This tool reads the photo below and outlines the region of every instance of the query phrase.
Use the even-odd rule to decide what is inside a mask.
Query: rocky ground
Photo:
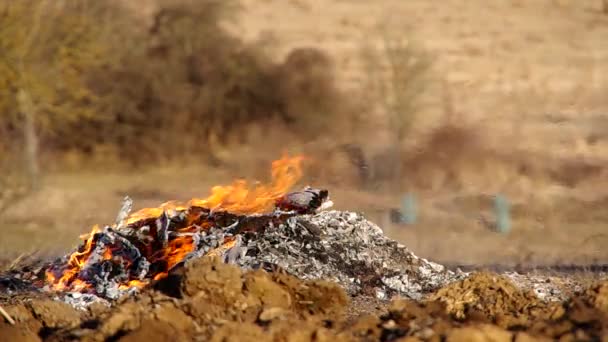
[[[163,279],[134,294],[114,301],[95,300],[84,306],[81,293],[60,294],[48,291],[15,291],[16,280],[0,282],[3,289],[0,303],[13,322],[6,319],[0,322],[0,341],[330,341],[414,341],[418,340],[477,341],[598,340],[608,339],[608,282],[598,279],[591,281],[573,277],[450,271],[439,265],[417,257],[405,247],[385,237],[377,226],[355,213],[333,211],[297,217],[283,225],[269,229],[259,238],[250,238],[248,246],[256,260],[274,263],[279,267],[251,269],[246,255],[234,264],[227,264],[225,259],[206,256],[190,260]]]

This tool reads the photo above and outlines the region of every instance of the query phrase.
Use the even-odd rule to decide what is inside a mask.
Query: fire
[[[145,286],[149,283],[146,281],[136,280],[132,280],[124,284],[120,285],[119,288],[121,290],[126,290],[133,287],[140,288]]]
[[[180,237],[182,238],[177,238],[171,241],[168,246],[165,250],[165,259],[167,263],[167,268],[170,269],[184,259],[184,257],[195,249],[194,240],[190,237]]]
[[[226,211],[238,214],[250,214],[264,212],[270,209],[276,200],[288,192],[303,176],[301,164],[305,157],[301,156],[290,157],[286,156],[272,163],[272,180],[270,184],[256,184],[252,186],[244,180],[235,180],[231,185],[217,186],[212,187],[210,196],[204,199],[193,198],[185,205],[173,200],[162,204],[157,208],[145,208],[131,215],[127,220],[127,224],[146,219],[158,217],[163,211],[172,210],[185,210],[189,207],[193,206]]]
[[[174,210],[177,211],[182,210],[186,210],[187,206],[183,205],[176,201],[171,201],[163,203],[158,207],[156,208],[146,208],[142,209],[135,213],[134,213],[127,218],[127,224],[129,224],[142,220],[150,218],[154,218],[159,216],[165,211],[170,211]]]
[[[301,162],[303,161],[302,155],[292,158],[285,157],[272,163],[272,181],[270,185],[258,184],[252,188],[245,180],[236,180],[232,185],[226,186],[216,186],[211,189],[212,195],[205,199],[194,199],[190,201],[190,205],[208,208],[215,210],[222,210],[237,214],[250,214],[264,212],[270,209],[274,204],[276,200],[284,195],[299,181],[302,176]]]
[[[48,270],[46,272],[47,279],[52,284],[54,289],[58,290],[62,290],[66,289],[70,286],[75,289],[80,289],[81,285],[79,279],[75,279],[86,260],[89,256],[92,250],[94,235],[100,231],[99,226],[95,225],[92,230],[88,235],[82,248],[82,251],[75,251],[70,257],[67,264],[67,268],[59,278],[52,272]],[[84,238],[86,235],[80,237]]]
[[[140,210],[130,215],[125,221],[126,225],[149,219],[157,219],[166,212],[177,211],[186,211],[190,208],[204,208],[214,212],[227,212],[239,215],[247,215],[271,211],[278,199],[282,198],[302,177],[302,168],[303,156],[285,157],[273,162],[271,173],[272,178],[269,184],[262,184],[258,183],[250,184],[244,180],[237,180],[229,185],[212,187],[210,196],[203,199],[195,198],[184,204],[174,201],[163,203],[157,208],[148,208]],[[123,266],[131,267],[135,260],[126,259],[110,245],[99,245],[98,238],[101,231],[98,226],[94,226],[91,233],[82,237],[84,242],[80,248],[70,256],[66,264],[59,270],[48,269],[46,273],[48,282],[54,290],[64,290],[81,291],[92,287],[81,278],[81,273],[97,248],[99,255],[97,261],[122,263]],[[186,227],[179,228],[175,232],[182,234],[160,245],[157,240],[136,248],[144,250],[143,255],[151,265],[163,265],[160,270],[155,269],[154,274],[147,274],[147,278],[155,280],[161,279],[167,276],[169,270],[184,260],[186,256],[197,248],[195,239],[189,233],[197,229],[208,229],[214,224],[209,222],[198,222],[195,226],[192,221],[196,221],[199,217],[189,217]],[[119,289],[127,289],[133,287],[142,287],[148,284],[149,280],[145,279],[127,279],[119,285]],[[226,239],[222,245],[207,254],[216,255],[233,247],[236,243],[234,239]],[[102,252],[98,248],[105,248]]]

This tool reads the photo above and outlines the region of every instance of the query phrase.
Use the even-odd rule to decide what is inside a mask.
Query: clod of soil
[[[44,300],[39,300],[28,303],[31,312],[37,321],[41,322],[44,327],[51,329],[55,329],[61,327],[70,326],[79,324],[81,317],[80,313],[72,309],[72,307],[65,303],[49,299]]]
[[[454,329],[447,334],[446,341],[447,342],[509,342],[513,340],[513,334],[495,326],[483,324],[483,325],[466,327]]]
[[[584,300],[592,306],[598,310],[608,314],[608,281],[603,283],[597,284],[590,288],[586,290],[583,296]]]
[[[140,327],[135,330],[128,333],[124,336],[119,338],[118,341],[123,342],[139,342],[143,341],[150,342],[159,342],[166,341],[185,342],[190,341],[186,332],[178,329],[172,324],[164,320],[147,319],[142,322]],[[179,316],[173,319],[179,319]]]
[[[41,340],[39,336],[33,331],[29,329],[25,326],[21,326],[17,325],[13,326],[4,322],[0,322],[0,341],[5,341],[28,342],[40,342]]]

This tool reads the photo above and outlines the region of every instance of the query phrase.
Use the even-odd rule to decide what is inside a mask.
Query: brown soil
[[[91,305],[87,311],[77,311],[65,303],[42,298],[8,302],[3,306],[17,323],[13,326],[0,321],[0,341],[7,341],[232,341],[433,341],[529,341],[555,339],[572,340],[597,340],[608,337],[608,282],[599,283],[561,303],[544,303],[530,293],[520,290],[502,276],[486,273],[474,274],[465,280],[448,285],[421,302],[397,299],[390,303],[364,297],[348,298],[342,289],[333,283],[318,281],[303,281],[285,274],[260,271],[245,272],[211,258],[202,258],[193,262],[141,294],[120,301],[110,308],[101,305]]]
[[[546,307],[532,291],[523,292],[505,278],[491,274],[481,273],[475,274],[461,282],[455,283],[445,287],[436,292],[430,299],[445,303],[447,311],[457,319],[465,319],[471,316],[483,317],[494,322],[503,327],[525,324],[530,317],[536,317]]]

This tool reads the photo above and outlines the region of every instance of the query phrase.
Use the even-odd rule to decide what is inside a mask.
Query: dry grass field
[[[212,185],[223,184],[236,177],[265,178],[269,161],[279,156],[282,148],[307,152],[318,161],[311,166],[305,182],[329,189],[338,209],[362,211],[419,255],[442,262],[487,264],[608,262],[605,207],[608,203],[608,172],[604,167],[608,159],[608,16],[601,13],[601,0],[500,0],[496,1],[354,0],[241,0],[242,9],[235,20],[225,24],[228,29],[245,40],[263,42],[279,62],[295,47],[315,47],[324,50],[332,58],[341,90],[355,100],[355,113],[360,108],[370,122],[353,136],[345,129],[344,136],[330,136],[324,141],[291,146],[279,127],[262,127],[251,134],[265,137],[255,146],[228,146],[217,153],[223,162],[220,167],[204,165],[151,165],[145,168],[110,167],[102,162],[47,172],[42,190],[11,205],[1,216],[0,252],[10,255],[37,249],[58,255],[78,243],[77,237],[95,223],[112,223],[125,193],[133,197],[137,208],[157,205],[167,200],[205,196]],[[407,141],[409,150],[405,171],[409,188],[418,194],[420,211],[418,224],[406,226],[392,224],[387,218],[387,209],[400,206],[399,192],[360,188],[351,180],[356,172],[339,152],[318,148],[354,139],[370,158],[387,149],[387,133],[391,127],[371,78],[386,79],[391,72],[382,60],[375,69],[368,68],[363,57],[366,50],[381,53],[382,40],[390,36],[416,42],[430,53],[434,61],[422,105]],[[509,195],[513,206],[513,232],[502,236],[480,223],[480,216],[491,214],[491,196],[499,192]],[[148,4],[137,2],[144,16],[149,11]],[[436,131],[444,126],[463,134],[451,134],[450,130]]]
[[[128,0],[105,1],[0,0],[0,165],[0,340],[14,341],[328,341],[540,341],[553,340],[608,341],[608,93],[608,0]],[[135,211],[175,200],[188,205],[140,212],[125,219],[125,195],[133,199]],[[363,216],[337,211],[302,217],[327,203],[323,189],[327,189],[336,210],[360,212]],[[401,218],[414,205],[417,217],[406,225]],[[284,195],[293,184],[317,188]],[[249,185],[267,182],[253,191],[241,186],[243,178]],[[502,210],[499,199],[507,199],[509,215]],[[280,210],[268,215],[261,209],[274,206]]]

